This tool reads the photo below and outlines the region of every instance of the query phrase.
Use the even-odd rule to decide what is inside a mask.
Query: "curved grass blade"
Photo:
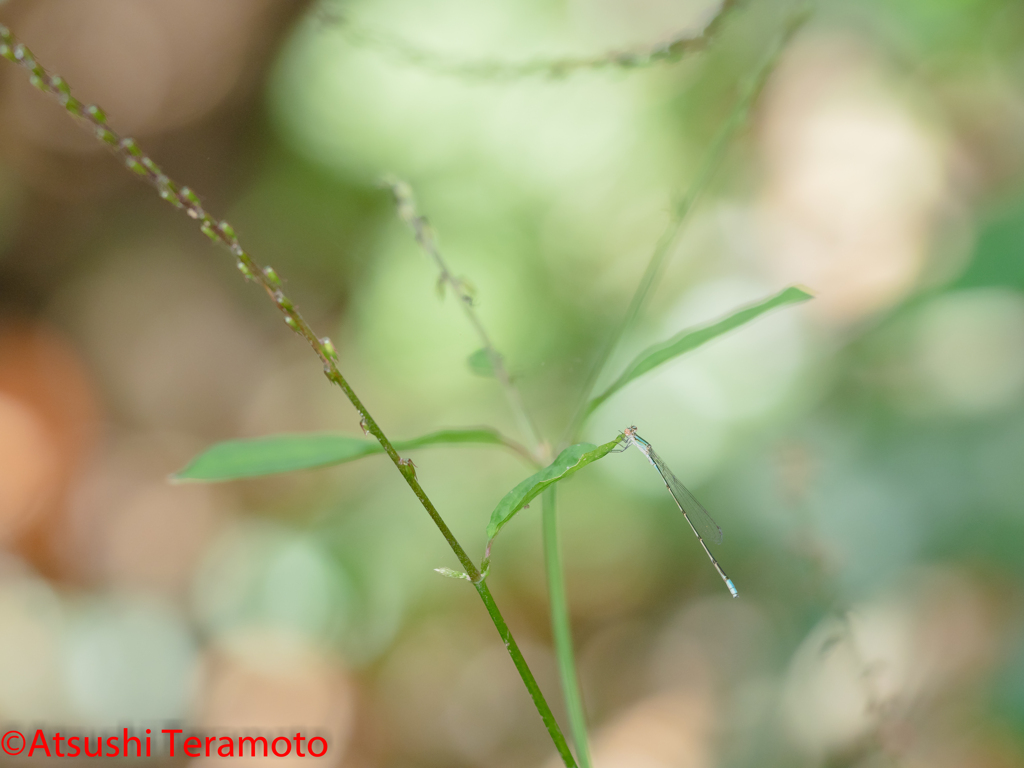
[[[803,289],[791,286],[772,297],[755,305],[739,310],[720,321],[700,328],[684,330],[666,341],[650,347],[642,352],[629,364],[624,372],[602,393],[588,403],[585,413],[589,415],[613,394],[633,380],[666,362],[678,356],[690,351],[719,336],[735,329],[780,306],[803,302],[813,298],[812,294]]]
[[[599,446],[588,443],[579,443],[563,450],[550,465],[527,478],[518,484],[502,498],[492,513],[487,529],[488,540],[493,539],[504,525],[520,510],[550,486],[572,474],[587,465],[604,457],[622,440],[621,434],[616,439]]]
[[[383,452],[381,445],[375,440],[335,433],[278,434],[252,439],[237,439],[215,444],[191,460],[187,466],[170,477],[172,481],[181,482],[193,481],[216,482],[331,466]],[[516,445],[493,429],[444,430],[428,434],[411,440],[394,442],[396,450],[403,451],[432,445],[468,443],[505,445],[511,447]]]

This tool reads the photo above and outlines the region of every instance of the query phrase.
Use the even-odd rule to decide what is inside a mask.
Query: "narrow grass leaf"
[[[637,356],[615,382],[588,403],[586,413],[591,413],[613,394],[633,380],[668,361],[700,346],[759,317],[763,314],[783,305],[803,302],[813,298],[812,294],[798,287],[789,287],[770,298],[753,306],[744,308],[713,324],[695,329],[688,329],[659,344],[650,347]]]
[[[171,476],[172,481],[184,482],[191,481],[216,482],[331,466],[383,452],[381,445],[375,440],[335,433],[306,433],[302,434],[283,434],[251,439],[231,440],[216,444],[197,456],[183,469]],[[440,430],[411,440],[394,443],[395,449],[401,451],[440,444],[476,443],[481,444],[505,444],[498,432],[487,429]]]
[[[588,443],[579,443],[563,450],[550,465],[522,481],[504,496],[493,511],[487,529],[487,535],[489,540],[494,538],[500,530],[514,515],[551,485],[564,479],[585,466],[604,457],[621,441],[620,434],[616,439],[600,446]]]

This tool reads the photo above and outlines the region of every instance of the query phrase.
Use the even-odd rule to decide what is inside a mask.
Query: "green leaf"
[[[491,357],[486,348],[481,348],[470,355],[467,359],[467,363],[472,373],[478,376],[494,378],[495,373]]]
[[[710,325],[695,329],[684,330],[666,341],[648,348],[635,358],[615,382],[588,403],[585,413],[590,414],[613,394],[633,380],[666,362],[751,321],[771,310],[783,305],[804,302],[814,297],[802,288],[790,287],[758,304],[737,311],[726,318]]]
[[[576,444],[562,451],[556,458],[553,463],[522,481],[504,496],[493,511],[487,529],[488,539],[493,539],[504,525],[520,510],[548,487],[572,474],[587,465],[604,457],[622,440],[621,434],[615,440],[599,446],[588,443]]]
[[[216,444],[197,456],[183,469],[171,476],[172,481],[224,481],[329,466],[384,452],[382,446],[375,440],[334,433],[306,433],[277,435],[252,439],[231,440]],[[396,450],[403,451],[438,444],[476,443],[489,444],[506,444],[497,432],[487,429],[440,430],[415,439],[394,443]]]

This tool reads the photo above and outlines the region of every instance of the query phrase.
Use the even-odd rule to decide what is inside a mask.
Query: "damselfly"
[[[632,426],[623,430],[624,439],[618,450],[627,450],[630,445],[635,445],[658,471],[671,495],[696,536],[698,540],[733,597],[738,597],[738,592],[732,581],[725,573],[706,545],[705,540],[709,540],[717,544],[722,542],[722,531],[703,507],[654,451],[651,444],[636,434],[637,427]]]

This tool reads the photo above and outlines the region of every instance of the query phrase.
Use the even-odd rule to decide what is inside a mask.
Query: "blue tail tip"
[[[734,598],[738,597],[738,591],[733,583],[730,579],[726,579],[725,582],[730,592],[732,597]]]

